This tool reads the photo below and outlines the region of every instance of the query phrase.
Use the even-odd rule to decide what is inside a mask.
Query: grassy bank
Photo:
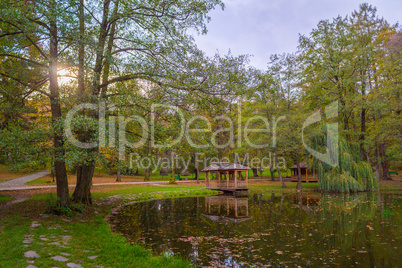
[[[112,234],[109,226],[104,219],[110,209],[123,202],[134,201],[140,201],[163,198],[175,198],[185,196],[202,196],[215,193],[205,189],[201,186],[167,186],[163,187],[149,186],[143,187],[132,187],[94,193],[94,205],[87,208],[84,213],[75,213],[69,218],[62,216],[58,216],[43,214],[46,210],[46,202],[49,194],[41,194],[35,195],[23,202],[15,204],[11,207],[6,207],[0,215],[0,267],[25,267],[29,265],[28,261],[34,261],[33,265],[40,267],[64,266],[63,264],[71,263],[80,264],[86,267],[97,267],[101,266],[112,267],[187,267],[189,262],[168,256],[154,256],[151,252],[136,244],[132,245],[126,242],[125,238],[116,234]],[[23,255],[28,251],[33,251],[40,256],[36,258],[28,258]],[[64,262],[52,259],[57,256],[68,259]],[[8,200],[12,197],[0,195],[1,199]],[[115,196],[117,198],[105,198]]]
[[[0,204],[4,203],[13,199],[13,197],[5,195],[0,195]]]

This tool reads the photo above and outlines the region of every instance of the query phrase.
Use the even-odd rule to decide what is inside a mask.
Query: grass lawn
[[[53,182],[53,178],[51,175],[47,175],[47,176],[28,182],[27,185],[56,185],[56,182]],[[101,176],[97,176],[96,173],[93,179],[93,183],[111,183],[116,182],[116,177],[111,175],[102,174]],[[122,177],[121,175],[122,181],[123,182],[139,182],[144,180],[142,179],[144,178],[131,176],[123,175]],[[72,174],[68,175],[68,183],[72,185],[76,185],[76,175],[70,175]]]
[[[26,201],[4,208],[0,213],[0,261],[0,267],[26,267],[30,264],[26,260],[34,260],[37,267],[44,267],[61,266],[61,262],[51,258],[55,256],[66,257],[70,263],[84,264],[84,267],[97,267],[101,266],[112,267],[187,267],[189,263],[176,257],[162,256],[154,256],[151,251],[145,249],[141,246],[128,244],[123,237],[117,234],[112,234],[109,226],[104,219],[112,207],[116,206],[120,203],[126,201],[138,201],[163,198],[173,198],[185,196],[201,196],[214,194],[214,192],[207,190],[202,186],[141,186],[139,187],[120,187],[116,189],[101,191],[93,191],[94,205],[81,214],[76,212],[69,218],[62,216],[40,215],[46,211],[46,200],[49,194],[35,194]],[[115,203],[104,203],[103,198],[122,194],[126,199],[115,199]],[[24,253],[28,251],[34,251],[41,257],[35,258],[25,258]],[[0,195],[0,200],[9,199],[8,196]]]
[[[13,199],[13,197],[6,195],[0,195],[0,204],[4,203]]]

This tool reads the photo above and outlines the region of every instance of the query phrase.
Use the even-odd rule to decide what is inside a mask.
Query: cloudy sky
[[[359,6],[365,0],[339,0],[335,1],[323,0],[223,0],[225,4],[225,10],[217,9],[209,13],[212,20],[208,25],[208,34],[195,36],[196,42],[199,47],[211,56],[217,51],[226,55],[230,48],[233,55],[246,54],[251,54],[251,64],[261,69],[265,69],[270,55],[276,53],[295,52],[297,48],[299,33],[307,36],[320,20],[333,18],[339,15],[345,16],[349,14]],[[402,21],[402,0],[367,0],[366,2],[376,7],[378,16],[385,18],[391,24]]]

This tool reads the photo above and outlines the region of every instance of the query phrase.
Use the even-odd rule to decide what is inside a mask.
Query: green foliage
[[[80,213],[84,212],[85,208],[82,204],[74,204],[62,205],[59,201],[53,194],[49,194],[46,199],[47,210],[46,213],[50,213],[56,215],[63,215],[69,217],[71,217],[73,212],[80,212]]]
[[[339,142],[339,165],[335,167],[330,166],[317,160],[313,161],[313,167],[318,169],[319,189],[324,192],[342,192],[346,193],[353,192],[378,190],[378,182],[369,163],[362,161],[359,155],[359,147],[349,145],[345,140],[341,139]]]

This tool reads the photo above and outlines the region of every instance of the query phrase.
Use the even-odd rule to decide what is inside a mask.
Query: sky
[[[207,35],[195,35],[196,45],[210,56],[214,55],[218,50],[220,54],[227,54],[229,49],[233,55],[249,54],[253,55],[250,59],[250,64],[260,69],[266,69],[270,54],[296,52],[298,44],[299,34],[308,35],[320,20],[331,20],[339,15],[344,16],[351,14],[353,10],[357,9],[361,3],[365,2],[377,7],[378,16],[383,17],[391,24],[402,23],[402,0],[373,0],[369,1],[343,0],[332,1],[326,0],[223,0],[225,7],[223,12],[219,7],[209,13],[211,20],[207,26],[208,31]]]

